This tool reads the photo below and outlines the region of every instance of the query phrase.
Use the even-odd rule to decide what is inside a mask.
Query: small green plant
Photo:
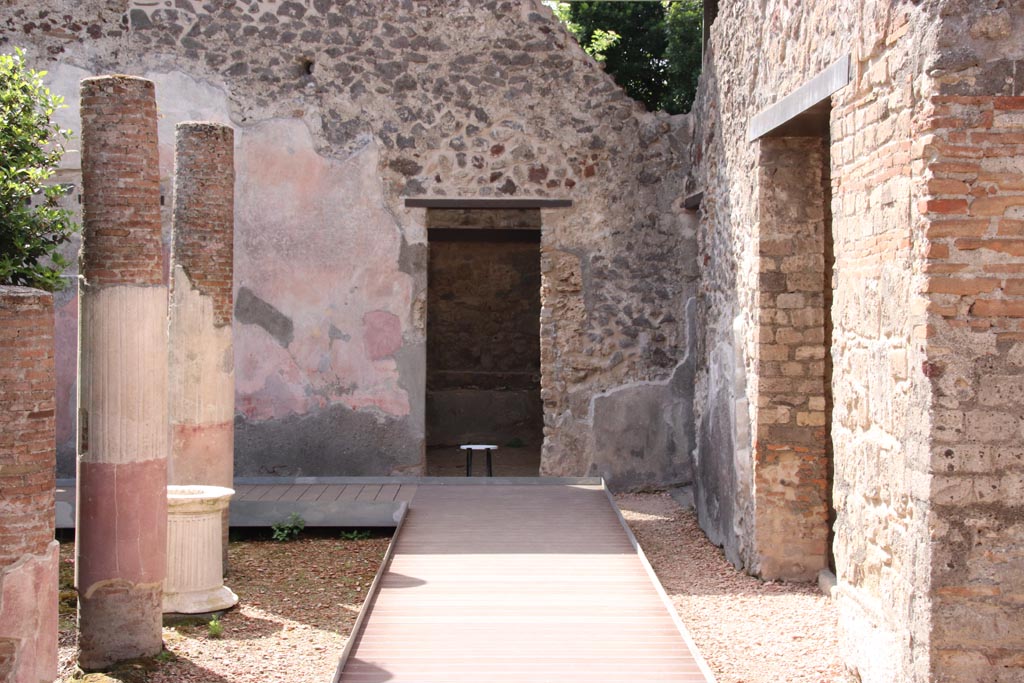
[[[364,540],[371,537],[371,533],[369,530],[361,529],[352,529],[354,530],[342,531],[341,534],[341,538],[345,540]]]
[[[176,659],[174,653],[169,650],[164,649],[154,658],[159,662],[165,663],[173,661]]]
[[[298,537],[299,533],[305,528],[305,520],[298,513],[293,513],[285,520],[272,525],[273,535],[273,540],[283,542],[293,540]]]
[[[216,639],[220,638],[223,634],[224,629],[222,624],[216,616],[207,623],[208,636],[211,638]]]

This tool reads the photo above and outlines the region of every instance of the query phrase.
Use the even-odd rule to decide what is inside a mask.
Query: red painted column
[[[232,342],[234,191],[233,130],[227,126],[205,122],[185,122],[176,127],[175,184],[172,236],[169,347],[170,414],[172,441],[168,468],[170,484],[233,487],[234,421],[235,390]],[[225,508],[223,523],[225,559],[228,515]]]
[[[52,296],[46,292],[22,287],[0,286],[0,521],[0,681],[53,681],[57,675],[57,599],[59,544],[54,540],[55,428],[54,320]]]
[[[167,390],[167,290],[163,282],[155,89],[151,81],[123,76],[84,79],[81,90],[84,229],[80,271],[77,553],[76,580],[79,596],[79,665],[84,669],[100,669],[121,660],[158,654],[162,647],[162,590],[166,559],[168,419]]]

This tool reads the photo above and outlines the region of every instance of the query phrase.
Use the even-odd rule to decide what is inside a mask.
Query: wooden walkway
[[[696,682],[714,680],[692,645],[630,534],[601,486],[540,485],[468,486],[419,485],[394,544],[394,552],[338,670],[341,683],[541,682],[574,681],[593,683]]]

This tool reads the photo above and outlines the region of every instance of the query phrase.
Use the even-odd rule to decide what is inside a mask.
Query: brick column
[[[760,174],[760,216],[758,313],[756,339],[757,378],[755,383],[758,398],[754,428],[754,470],[756,549],[755,573],[765,579],[813,580],[827,564],[828,513],[828,437],[824,292],[826,211],[823,176],[825,146],[820,138],[769,138],[761,141]]]
[[[80,319],[77,547],[76,581],[79,594],[79,665],[84,669],[102,668],[123,659],[157,654],[162,649],[161,604],[166,552],[166,498],[168,442],[166,288],[163,282],[155,88],[151,82],[133,77],[116,76],[83,80],[81,101],[84,226],[80,282]]]
[[[234,415],[234,381],[232,331],[233,222],[234,193],[233,130],[227,126],[203,122],[188,122],[177,125],[174,206],[173,216],[169,345],[170,416],[172,431],[171,455],[168,467],[170,484],[233,487]],[[228,511],[224,509],[225,558]]]
[[[914,150],[925,171],[924,196],[919,200],[924,246],[924,301],[917,305],[927,311],[927,324],[915,330],[928,358],[920,365],[929,387],[930,472],[930,626],[931,672],[937,681],[1024,681],[1024,339],[1024,129],[1024,97],[933,95],[926,104]],[[1001,61],[985,65],[994,73],[978,84],[1002,83]]]
[[[54,540],[55,440],[54,400],[55,392],[52,295],[22,287],[0,286],[0,519],[4,520],[0,529],[0,681],[50,681],[57,677],[57,595],[59,544]]]

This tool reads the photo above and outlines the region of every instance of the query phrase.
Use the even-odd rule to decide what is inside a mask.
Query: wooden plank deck
[[[336,678],[343,683],[415,683],[582,681],[593,683],[664,681],[693,683],[713,680],[667,603],[602,486],[440,486],[420,484],[395,543],[393,556]]]

